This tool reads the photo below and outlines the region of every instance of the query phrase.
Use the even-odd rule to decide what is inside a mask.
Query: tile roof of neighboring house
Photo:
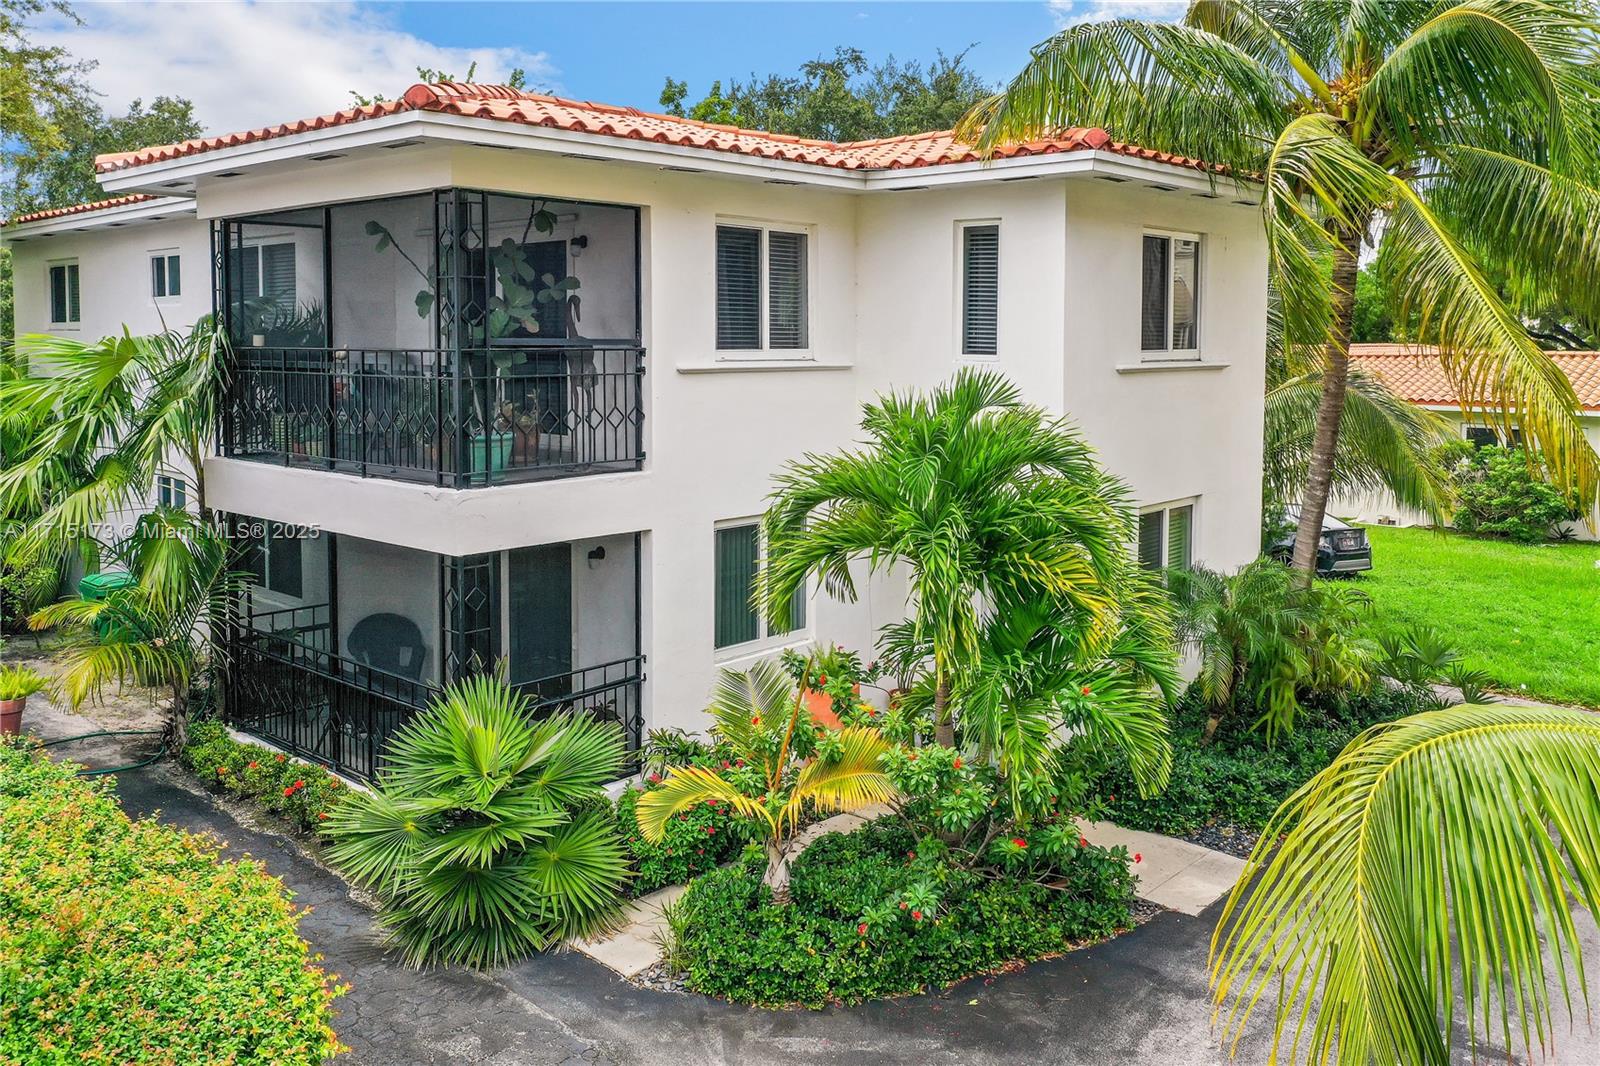
[[[12,225],[103,210],[157,199],[156,195],[139,193],[121,196],[109,199],[43,210],[17,216],[4,221],[4,225]]]
[[[1351,355],[1355,365],[1379,376],[1397,393],[1413,403],[1442,406],[1459,406],[1459,394],[1446,374],[1433,346],[1411,346],[1400,344],[1352,344]],[[1584,410],[1600,411],[1600,352],[1550,351],[1549,355],[1570,380]]]
[[[722,151],[762,158],[851,170],[897,169],[976,161],[979,157],[948,130],[877,140],[838,143],[715,124],[610,105],[570,100],[493,85],[442,83],[413,85],[399,99],[350,108],[324,116],[215,137],[196,138],[179,143],[97,156],[96,171],[104,173],[411,111],[427,111],[634,140]],[[1116,142],[1101,128],[1065,128],[1054,137],[1006,147],[995,153],[1001,158],[1090,150],[1101,150],[1176,166],[1206,169],[1199,161]]]

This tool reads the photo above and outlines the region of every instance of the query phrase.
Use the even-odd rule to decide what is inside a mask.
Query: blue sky
[[[95,3],[79,0],[82,27],[47,14],[34,24],[39,37],[99,63],[90,80],[113,114],[134,98],[176,94],[193,100],[205,129],[219,133],[319,114],[348,106],[350,89],[396,95],[411,83],[418,65],[462,73],[476,60],[481,81],[501,80],[514,66],[527,68],[532,83],[574,97],[655,109],[665,76],[687,80],[696,99],[714,79],[794,72],[802,62],[846,43],[862,48],[874,62],[888,56],[926,61],[940,48],[950,54],[972,45],[968,60],[982,76],[999,83],[1020,68],[1031,46],[1072,22],[1117,14],[1175,18],[1183,5],[1161,0],[1010,0],[1001,2],[625,3]]]

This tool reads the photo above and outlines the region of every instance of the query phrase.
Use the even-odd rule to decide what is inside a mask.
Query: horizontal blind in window
[[[963,282],[962,353],[968,355],[992,356],[997,353],[998,298],[998,226],[970,226],[963,229]]]
[[[1166,566],[1173,568],[1188,569],[1192,562],[1192,529],[1193,505],[1185,505],[1173,508],[1168,513]]]
[[[803,349],[808,347],[807,298],[807,234],[771,230],[768,234],[769,318],[769,347],[775,349]]]
[[[1163,525],[1164,511],[1155,511],[1141,514],[1139,518],[1139,561],[1145,568],[1159,570],[1163,565],[1162,549],[1163,545]]]
[[[1161,351],[1167,348],[1168,261],[1170,253],[1170,241],[1164,237],[1145,235],[1143,241],[1141,319],[1141,349],[1145,351]]]
[[[760,274],[761,231],[742,227],[718,226],[716,232],[716,341],[718,349],[757,349],[761,347],[760,326],[761,291]]]
[[[287,243],[261,246],[262,295],[281,303],[293,304],[296,296],[295,255],[295,245]]]
[[[758,527],[753,524],[716,530],[715,540],[714,646],[720,648],[756,640],[758,635],[757,618],[750,601],[757,563]]]

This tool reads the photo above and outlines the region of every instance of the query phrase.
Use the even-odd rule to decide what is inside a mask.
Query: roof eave
[[[166,195],[153,200],[61,215],[49,218],[6,225],[2,232],[6,242],[20,242],[33,238],[70,232],[104,228],[195,213],[195,201],[188,197]]]
[[[1229,195],[1238,185],[1189,167],[1140,159],[1100,149],[1045,153],[982,162],[950,163],[890,169],[853,169],[736,153],[720,150],[428,111],[407,111],[105,172],[98,176],[103,189],[115,193],[163,191],[176,182],[187,182],[259,165],[301,161],[310,157],[413,140],[553,152],[572,157],[621,162],[854,191],[892,190],[993,180],[1092,172],[1098,176],[1162,185],[1205,195]]]

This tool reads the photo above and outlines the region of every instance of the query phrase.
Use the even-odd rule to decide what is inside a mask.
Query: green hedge
[[[725,805],[708,803],[696,806],[672,818],[661,842],[653,843],[645,839],[638,827],[636,811],[640,790],[628,788],[617,798],[614,816],[629,853],[633,876],[627,887],[629,895],[640,896],[670,885],[683,884],[736,856],[752,835],[747,821],[732,814]],[[651,783],[644,792],[656,787]]]
[[[1172,725],[1173,767],[1168,787],[1156,797],[1141,798],[1126,765],[1116,765],[1104,771],[1090,786],[1107,804],[1106,817],[1123,827],[1184,837],[1215,821],[1260,830],[1284,800],[1323,768],[1368,725],[1414,713],[1420,708],[1415,695],[1399,689],[1381,688],[1336,699],[1309,696],[1294,730],[1269,745],[1261,732],[1249,728],[1258,712],[1241,710],[1210,745],[1200,745],[1206,714],[1190,696],[1180,703]]]
[[[341,1049],[331,1027],[333,998],[341,994],[295,931],[299,918],[284,887],[255,861],[223,861],[214,842],[149,820],[130,821],[117,804],[108,781],[76,778],[73,764],[54,763],[26,742],[0,742],[0,1061],[46,1064],[320,1063]]]
[[[255,801],[307,831],[314,832],[326,821],[345,786],[337,777],[323,768],[289,758],[259,745],[236,741],[222,724],[214,720],[193,724],[180,760],[203,780],[228,793]]]
[[[884,918],[884,902],[912,889],[917,876],[906,858],[916,843],[913,833],[887,818],[850,834],[828,834],[809,847],[793,865],[790,906],[774,906],[761,879],[764,861],[752,853],[751,860],[697,878],[683,898],[681,949],[691,989],[745,1003],[772,1006],[798,1004],[811,1007],[917,991],[929,985],[941,986],[1014,960],[1028,960],[1062,952],[1082,940],[1103,938],[1128,925],[1134,885],[1125,854],[1094,848],[1083,849],[1064,871],[1065,891],[1017,879],[975,879],[963,886],[947,885],[942,907],[932,915],[890,905]]]

